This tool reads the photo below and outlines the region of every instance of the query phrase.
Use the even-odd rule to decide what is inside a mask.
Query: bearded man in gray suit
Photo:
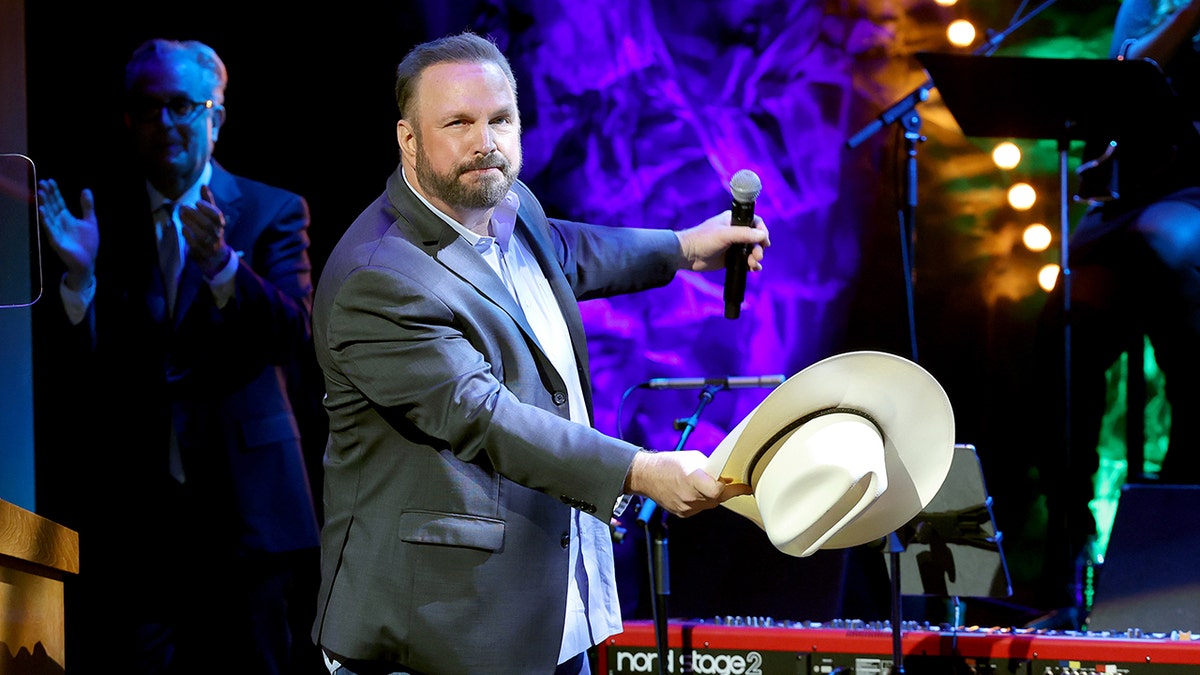
[[[682,231],[594,226],[549,218],[518,175],[522,161],[515,78],[506,59],[490,40],[465,32],[417,46],[397,68],[399,164],[381,196],[354,221],[332,252],[317,286],[314,308],[314,343],[325,378],[331,431],[325,458],[322,582],[313,638],[324,650],[332,674],[377,673],[588,673],[587,650],[621,629],[613,569],[610,523],[634,494],[651,498],[669,512],[684,518],[750,490],[708,476],[701,451],[653,453],[593,429],[586,342],[577,302],[664,285],[681,269],[718,270],[730,245],[749,244],[748,268],[758,271],[769,234],[760,217],[752,227],[732,227],[729,211]]]

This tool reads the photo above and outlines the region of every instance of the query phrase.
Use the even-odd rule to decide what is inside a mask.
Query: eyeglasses
[[[138,122],[153,122],[161,119],[161,112],[165,109],[171,122],[177,124],[186,123],[195,119],[198,111],[221,108],[211,99],[203,101],[194,101],[184,97],[173,97],[166,100],[145,97],[138,99],[134,99],[129,106],[129,115]]]

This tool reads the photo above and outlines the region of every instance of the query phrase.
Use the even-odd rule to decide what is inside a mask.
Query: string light
[[[950,43],[957,47],[964,47],[968,46],[974,42],[976,34],[976,29],[972,23],[964,19],[959,19],[950,23],[947,29],[947,36]]]
[[[1036,192],[1032,186],[1027,183],[1022,182],[1014,184],[1009,188],[1008,195],[1008,200],[1011,207],[1019,211],[1024,211],[1030,209],[1036,201]]]
[[[1035,252],[1045,251],[1050,245],[1052,238],[1051,230],[1041,223],[1034,223],[1027,226],[1023,232],[1022,240],[1028,250]]]
[[[1045,291],[1048,292],[1054,288],[1059,274],[1059,265],[1052,263],[1044,265],[1038,272],[1037,277],[1039,286]]]
[[[1014,143],[1010,141],[1005,141],[996,145],[992,153],[993,162],[1000,168],[1006,170],[1010,170],[1016,167],[1020,163],[1021,157],[1021,152],[1018,146]]]

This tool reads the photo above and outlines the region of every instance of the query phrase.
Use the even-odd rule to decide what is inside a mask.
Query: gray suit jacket
[[[325,458],[325,521],[322,534],[322,582],[313,638],[327,650],[343,658],[387,661],[424,673],[552,673],[561,641],[568,577],[566,545],[571,506],[608,523],[637,447],[570,421],[565,385],[499,278],[471,246],[416,198],[397,169],[383,194],[356,219],[333,250],[316,289],[313,336],[326,383],[331,432]],[[514,186],[522,202],[516,231],[537,258],[566,318],[590,406],[587,350],[577,301],[659,286],[669,282],[683,261],[677,238],[671,231],[605,227],[547,219],[534,196],[519,182]]]

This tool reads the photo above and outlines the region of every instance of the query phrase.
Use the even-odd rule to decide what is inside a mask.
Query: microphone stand
[[[892,672],[898,675],[903,675],[904,671],[901,622],[902,624],[902,600],[900,575],[901,555],[906,549],[906,545],[902,542],[897,534],[893,532],[886,536],[885,551],[889,556],[891,570],[891,594],[890,599],[892,648],[893,652],[893,665]]]
[[[638,521],[646,530],[648,568],[651,590],[654,595],[653,612],[658,660],[658,673],[662,675],[668,672],[667,664],[669,652],[668,641],[667,598],[670,594],[667,525],[665,521],[666,514],[653,499],[645,498],[639,510]],[[681,432],[675,451],[684,449],[688,438],[697,426],[700,414],[719,390],[726,389],[727,385],[710,384],[703,387],[696,409],[689,418],[675,420],[675,428]]]

